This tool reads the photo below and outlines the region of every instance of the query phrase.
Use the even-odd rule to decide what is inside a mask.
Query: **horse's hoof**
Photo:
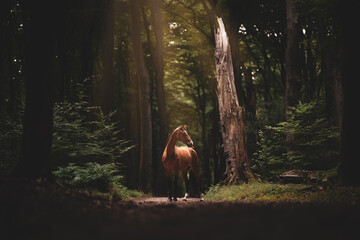
[[[188,193],[185,193],[185,195],[183,199],[183,201],[187,201],[187,199],[189,195]]]
[[[187,201],[187,199],[185,198],[183,198],[183,201]]]
[[[177,198],[175,197],[174,196],[173,201],[177,201]]]
[[[167,201],[170,202],[172,201],[172,198],[170,197],[168,197]]]
[[[200,201],[205,201],[204,198],[201,198]]]

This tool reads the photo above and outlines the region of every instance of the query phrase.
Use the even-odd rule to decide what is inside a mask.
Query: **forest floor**
[[[112,200],[93,195],[89,192],[67,189],[52,183],[41,181],[31,182],[24,180],[0,178],[0,239],[7,239],[235,239],[348,239],[358,235],[358,227],[360,223],[360,203],[325,203],[282,201],[250,201],[244,200],[228,201],[210,200],[202,202],[197,199],[189,199],[189,201],[167,202],[165,197],[147,197],[125,200]]]

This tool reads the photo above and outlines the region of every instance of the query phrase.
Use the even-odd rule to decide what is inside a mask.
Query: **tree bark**
[[[133,51],[137,74],[139,91],[140,115],[140,153],[139,176],[139,187],[146,192],[151,191],[152,179],[152,126],[151,109],[150,88],[148,71],[146,69],[141,40],[141,22],[140,5],[139,0],[133,0],[130,2],[131,14],[131,35]]]
[[[163,23],[161,10],[160,5],[161,0],[151,0],[151,15],[152,23],[156,40],[156,45],[154,55],[155,78],[157,103],[159,111],[160,125],[160,132],[161,144],[162,148],[166,146],[167,141],[169,132],[168,121],[166,113],[166,105],[164,87],[163,81],[164,77],[164,52],[163,29]]]
[[[358,119],[354,113],[357,106],[357,98],[358,90],[356,86],[358,82],[354,80],[359,78],[358,67],[359,67],[358,52],[358,47],[359,38],[350,27],[346,27],[356,21],[358,17],[354,14],[349,14],[349,13],[353,7],[351,4],[345,4],[348,2],[341,2],[339,5],[339,12],[337,20],[339,25],[340,32],[337,38],[339,42],[337,42],[340,51],[341,61],[339,62],[342,76],[338,80],[338,94],[342,99],[342,111],[337,113],[339,119],[341,119],[338,123],[340,126],[340,165],[338,170],[341,183],[349,185],[360,186],[360,179],[359,174],[360,162],[358,159],[358,141],[355,140],[358,138],[359,128]]]
[[[225,27],[221,18],[218,18],[218,27],[215,33],[215,41],[216,45],[215,56],[217,87],[217,93],[219,106],[220,120],[220,124],[224,148],[224,153],[226,160],[226,168],[227,182],[243,181],[248,182],[254,179],[254,177],[250,169],[249,162],[247,156],[246,139],[244,119],[244,110],[239,104],[236,92],[230,46],[228,37],[225,30]]]
[[[107,114],[113,109],[113,103],[114,73],[113,66],[114,44],[114,27],[115,21],[114,17],[115,13],[115,0],[109,0],[106,7],[105,18],[105,22],[103,35],[102,46],[102,54],[103,72],[103,76],[102,81],[100,84],[100,100],[99,98],[100,105],[104,113]]]
[[[297,15],[295,9],[295,5],[293,0],[286,0],[286,6],[287,26],[286,30],[287,42],[285,56],[286,79],[285,86],[285,107],[286,111],[290,111],[292,107],[296,106],[297,102],[299,99],[299,94],[301,83],[300,72],[298,64],[298,42],[296,25],[297,21]],[[291,154],[293,146],[295,140],[294,135],[288,134],[286,139],[287,147],[287,153]],[[289,114],[286,112],[286,120],[288,121]]]
[[[82,16],[82,21],[81,44],[81,65],[80,84],[81,82],[86,90],[87,101],[94,105],[93,90],[91,86],[92,83],[90,78],[94,72],[94,57],[95,53],[94,46],[94,37],[96,28],[97,18],[95,14],[88,9],[95,9],[94,1],[82,0],[81,3],[81,7],[84,12]],[[71,101],[78,101],[79,96],[77,96],[78,88],[77,84],[74,84],[72,92],[73,97],[72,97]]]
[[[169,125],[166,110],[166,104],[164,86],[163,79],[164,81],[164,41],[163,22],[161,8],[161,0],[150,0],[151,16],[151,20],[156,41],[155,48],[150,48],[154,66],[155,76],[155,90],[158,109],[159,122],[160,130],[160,150],[164,149],[167,143],[169,131]],[[166,185],[164,170],[162,165],[158,159],[154,159],[154,178],[156,189],[154,189],[157,193],[163,192],[167,189]]]
[[[23,137],[22,148],[19,162],[15,170],[14,175],[34,178],[51,176],[49,167],[53,127],[53,87],[54,79],[52,69],[54,58],[53,44],[54,40],[54,30],[56,26],[55,18],[56,4],[48,1],[40,0],[38,1],[24,2],[24,16],[26,20],[24,25],[25,35],[25,42],[26,52],[24,66],[26,81],[26,102],[23,127]]]
[[[306,66],[308,73],[307,85],[305,86],[306,92],[306,96],[308,99],[312,99],[314,97],[316,88],[316,60],[314,57],[313,51],[312,48],[313,48],[311,40],[311,36],[309,36],[307,41],[308,41],[306,48],[306,56],[307,54],[306,61]],[[311,35],[311,33],[308,34]]]
[[[255,148],[257,139],[256,138],[256,94],[255,87],[252,76],[252,72],[250,68],[246,68],[244,62],[241,62],[240,64],[242,68],[243,74],[244,72],[245,86],[247,96],[245,99],[245,107],[246,111],[245,118],[247,122],[248,131],[247,132],[247,150],[249,155],[252,156],[256,149]]]
[[[202,170],[203,170],[206,181],[206,186],[210,186],[211,182],[210,161],[209,157],[208,142],[206,122],[206,98],[204,86],[204,78],[203,80],[201,76],[197,76],[199,77],[196,77],[196,93],[197,103],[200,121],[201,129],[201,137],[203,145],[202,152],[201,157],[202,155]],[[200,69],[202,68],[200,63],[198,67],[197,64],[196,60],[194,60],[194,64],[195,68]]]

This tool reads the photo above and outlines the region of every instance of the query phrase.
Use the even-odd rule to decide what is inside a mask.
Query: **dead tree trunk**
[[[244,119],[244,110],[239,104],[235,86],[233,69],[229,39],[226,33],[224,24],[221,18],[218,18],[218,27],[215,33],[215,41],[216,45],[215,56],[217,87],[217,94],[219,106],[221,132],[224,146],[224,154],[226,161],[226,169],[225,173],[227,177],[226,182],[243,181],[248,182],[255,178],[254,177],[249,166],[249,162],[247,156],[246,137]]]

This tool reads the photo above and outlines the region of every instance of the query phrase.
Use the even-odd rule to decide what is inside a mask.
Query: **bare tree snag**
[[[218,27],[215,32],[215,41],[216,45],[215,54],[216,73],[217,83],[217,94],[219,106],[221,132],[224,146],[224,153],[226,161],[226,169],[225,173],[227,177],[225,181],[229,182],[240,181],[248,182],[254,179],[254,177],[250,169],[247,153],[246,139],[244,119],[244,110],[239,104],[235,86],[232,60],[229,39],[225,30],[224,24],[221,18],[217,18],[218,23]]]

